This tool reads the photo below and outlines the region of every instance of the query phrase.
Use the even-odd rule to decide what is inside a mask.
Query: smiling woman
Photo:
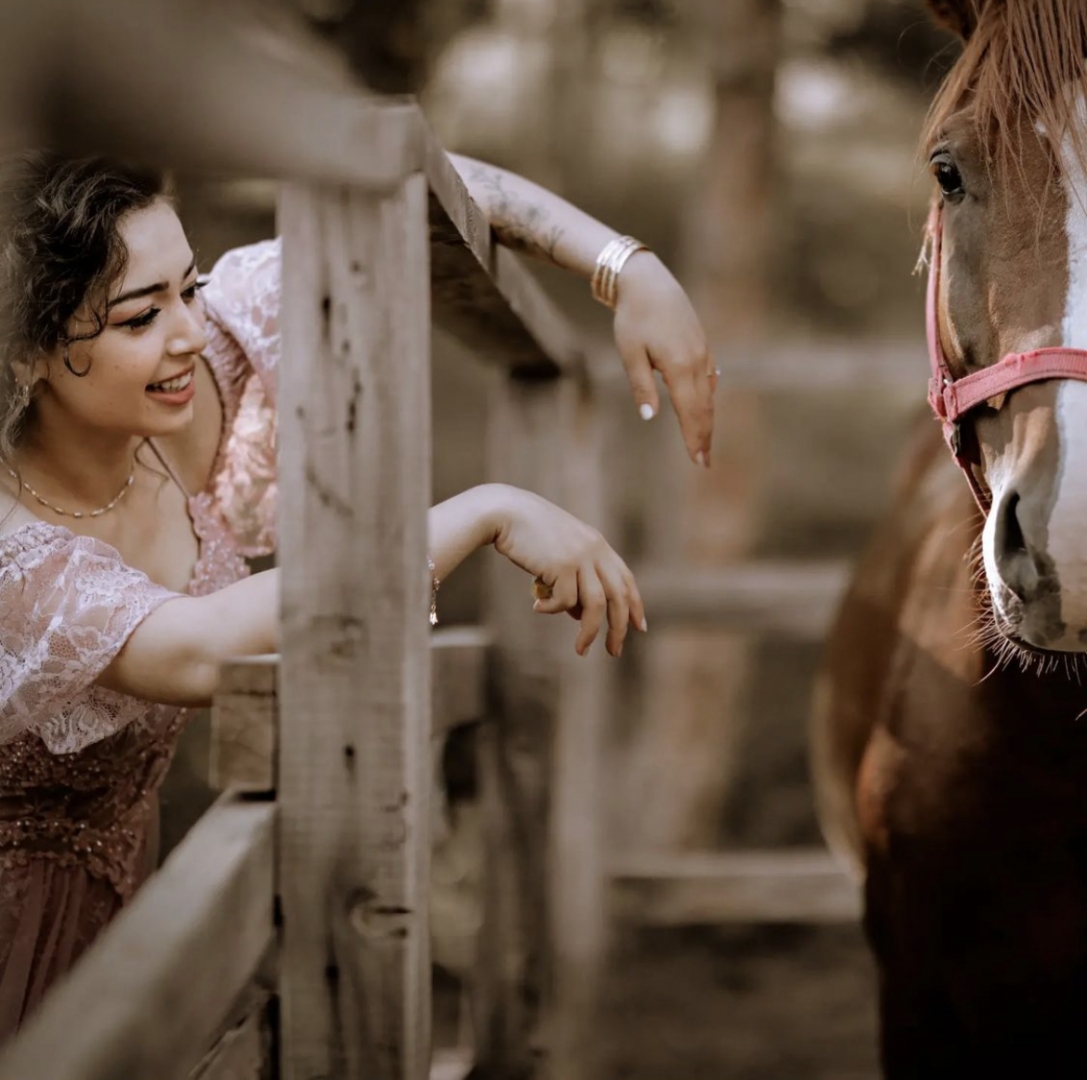
[[[189,707],[210,702],[224,658],[276,651],[278,636],[278,570],[248,576],[247,558],[273,552],[276,538],[275,373],[279,358],[280,242],[272,240],[226,253],[203,280],[176,211],[157,177],[108,162],[34,155],[7,162],[0,175],[0,580],[0,1038],[14,1030],[141,884],[153,864],[158,792]],[[691,458],[707,461],[712,425],[712,374],[700,325],[685,294],[659,261],[624,242],[625,261],[610,261],[617,234],[550,193],[480,162],[464,163],[469,185],[480,195],[499,239],[588,277],[607,271],[606,302],[616,310],[616,334],[640,405],[654,390],[652,369],[669,384]],[[535,611],[571,614],[580,622],[574,648],[583,655],[603,633],[608,653],[618,657],[630,627],[646,629],[644,610],[631,572],[598,532],[530,491],[488,483],[430,509],[428,524],[434,586],[476,548],[489,545],[547,587]]]

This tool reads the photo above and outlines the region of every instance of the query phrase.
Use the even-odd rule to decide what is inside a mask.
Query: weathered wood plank
[[[278,983],[278,940],[273,939],[271,946],[262,959],[255,974],[206,1044],[207,1051],[190,1074],[189,1080],[272,1080],[275,1064],[273,1057],[275,990]]]
[[[769,633],[819,641],[827,630],[850,578],[850,565],[844,560],[810,561],[761,561],[751,560],[717,568],[680,568],[645,566],[637,568],[636,575],[651,624],[699,623],[754,633]]]
[[[122,1080],[149,1077],[164,1080],[187,1077],[235,1000],[252,977],[273,940],[273,805],[226,795],[205,815],[96,944],[0,1057],[0,1079],[11,1080],[46,1077],[52,1080]]]
[[[472,1053],[467,1050],[455,1050],[436,1051],[432,1065],[429,1080],[468,1080],[472,1073],[474,1062]]]
[[[212,713],[210,783],[221,790],[232,789],[254,793],[272,793],[275,788],[276,765],[275,761],[278,714],[276,689],[279,655],[237,659],[224,666]],[[486,711],[485,664],[491,635],[481,627],[453,627],[434,630],[430,643],[432,658],[432,735],[439,739],[455,726],[480,719]]]
[[[285,240],[280,475],[282,506],[280,553],[283,569],[279,795],[281,810],[279,873],[283,912],[282,1074],[286,1080],[332,1075],[347,1080],[424,1080],[429,1066],[428,829],[430,669],[426,516],[430,493],[429,321],[425,178],[419,173],[394,196],[379,199],[338,189],[286,187],[280,207]]]
[[[484,1075],[531,1075],[544,1057],[543,1074],[571,1080],[594,1073],[585,1033],[590,1026],[603,938],[603,900],[599,845],[600,726],[604,718],[604,666],[609,662],[599,644],[589,659],[578,658],[572,649],[577,627],[565,619],[542,618],[533,614],[530,583],[523,573],[497,559],[489,567],[487,617],[494,639],[490,670],[496,723],[481,731],[481,782],[489,851],[484,892],[485,933],[473,993],[479,1058]],[[580,380],[536,384],[509,378],[497,388],[491,411],[489,473],[493,478],[530,488],[600,524],[599,446],[592,405]]]
[[[553,967],[551,1008],[545,1074],[551,1080],[596,1080],[599,1076],[597,1021],[607,935],[602,785],[608,773],[605,755],[614,662],[604,650],[605,628],[587,659],[576,656],[569,641],[561,642],[556,658],[561,678],[550,773],[550,809],[547,877],[550,921],[549,950]],[[610,536],[614,535],[607,517],[604,465],[606,435],[591,389],[584,383],[569,387],[570,405],[565,425],[553,434],[551,464],[555,466],[555,438],[559,438],[566,457],[564,507]]]
[[[538,617],[532,610],[531,584],[524,574],[501,559],[491,559],[487,568],[486,620],[494,641],[489,673],[495,721],[479,731],[480,782],[488,858],[484,873],[483,919],[486,931],[481,937],[478,967],[473,980],[472,1001],[478,1060],[484,1076],[531,1076],[537,1063],[536,1044],[542,1029],[549,927],[546,870],[549,763],[561,682],[559,650],[569,647],[567,620]],[[526,382],[504,378],[494,389],[489,411],[488,474],[491,479],[520,485],[561,502],[564,484],[561,462],[554,459],[555,437],[569,418],[573,388],[570,382]]]
[[[484,359],[504,367],[522,377],[550,377],[560,373],[574,374],[582,370],[586,363],[582,345],[572,325],[513,253],[495,243],[485,216],[470,196],[449,158],[421,118],[423,154],[430,192],[430,221],[433,305],[436,322],[471,348],[479,350]]]
[[[735,389],[812,394],[839,392],[857,394],[866,391],[887,390],[901,395],[915,394],[919,406],[923,406],[926,383],[929,376],[924,340],[876,337],[845,340],[770,340],[739,349],[732,341],[725,341],[712,347],[715,364],[721,371],[718,408],[727,416],[736,408],[729,395]],[[628,391],[625,370],[602,355],[594,366],[594,377],[603,387],[625,395]]]
[[[630,855],[618,857],[610,863],[613,910],[617,917],[633,925],[683,925],[749,922],[841,923],[858,921],[861,914],[861,888],[831,855],[819,848],[746,852]]]
[[[487,653],[491,643],[491,633],[483,627],[452,627],[435,630],[431,640],[432,672],[432,736],[438,739],[460,724],[481,719],[486,713],[486,673]]]
[[[351,183],[389,191],[420,166],[418,107],[409,103],[392,103],[363,95],[327,63],[320,78],[300,36],[292,45],[257,22],[239,15],[237,5],[190,5],[162,0],[133,4],[123,0],[101,0],[93,6],[74,0],[40,0],[7,17],[0,47],[0,98],[17,102],[22,115],[8,120],[9,140],[18,139],[33,120],[46,130],[48,143],[74,150],[122,154],[193,172]]]
[[[818,341],[778,341],[761,343],[750,349],[738,350],[726,343],[713,352],[721,372],[722,393],[735,386],[764,390],[828,392],[834,390],[854,393],[863,388],[885,387],[901,393],[915,391],[921,404],[929,375],[924,341],[877,338],[840,342]]]
[[[211,712],[210,782],[214,787],[260,793],[274,793],[276,771],[275,754],[278,717],[276,688],[279,660],[278,655],[234,659],[222,667],[219,686]]]
[[[263,1007],[257,1007],[221,1036],[190,1076],[190,1080],[267,1080],[271,1075],[271,1034],[265,1022],[265,1012]]]

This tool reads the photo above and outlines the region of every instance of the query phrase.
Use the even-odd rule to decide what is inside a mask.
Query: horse
[[[831,630],[813,696],[810,737],[817,814],[829,847],[856,872],[863,886],[863,926],[878,978],[880,1060],[887,1080],[1087,1076],[1087,1044],[1077,1025],[1087,1013],[1087,625],[1087,26],[1087,0],[929,0],[932,13],[964,43],[930,110],[923,144],[934,178],[933,209],[926,232],[931,404],[941,424],[926,416],[908,446],[890,508],[859,559]]]

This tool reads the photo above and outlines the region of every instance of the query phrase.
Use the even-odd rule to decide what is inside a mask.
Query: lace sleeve
[[[209,317],[237,343],[251,372],[256,373],[270,405],[275,408],[275,376],[281,354],[280,321],[282,266],[282,240],[275,239],[231,250],[220,258],[210,274],[204,296]]]
[[[78,729],[84,745],[107,736],[148,710],[148,703],[94,687],[94,681],[111,662],[138,624],[162,603],[177,596],[126,565],[113,547],[44,523],[26,526],[0,539],[0,745],[30,731],[39,732],[54,751],[69,750],[47,735]]]
[[[273,240],[229,251],[214,266],[205,294],[214,343],[218,335],[235,359],[229,384],[235,388],[234,401],[228,403],[229,428],[225,438],[221,466],[215,482],[215,498],[242,551],[248,557],[274,552],[277,496],[275,459],[277,429],[275,380],[281,351],[279,318],[281,291],[281,241]]]

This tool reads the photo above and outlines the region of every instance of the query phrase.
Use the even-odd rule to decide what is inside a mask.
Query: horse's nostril
[[[1017,512],[1020,502],[1019,493],[1013,492],[1006,501],[1004,509],[1003,534],[1003,547],[1007,553],[1027,553],[1027,546]]]
[[[1038,590],[1041,580],[1033,553],[1028,544],[1021,519],[1022,505],[1018,492],[1010,492],[999,507],[995,540],[995,557],[1000,576],[1007,587],[1021,601],[1029,601]]]

